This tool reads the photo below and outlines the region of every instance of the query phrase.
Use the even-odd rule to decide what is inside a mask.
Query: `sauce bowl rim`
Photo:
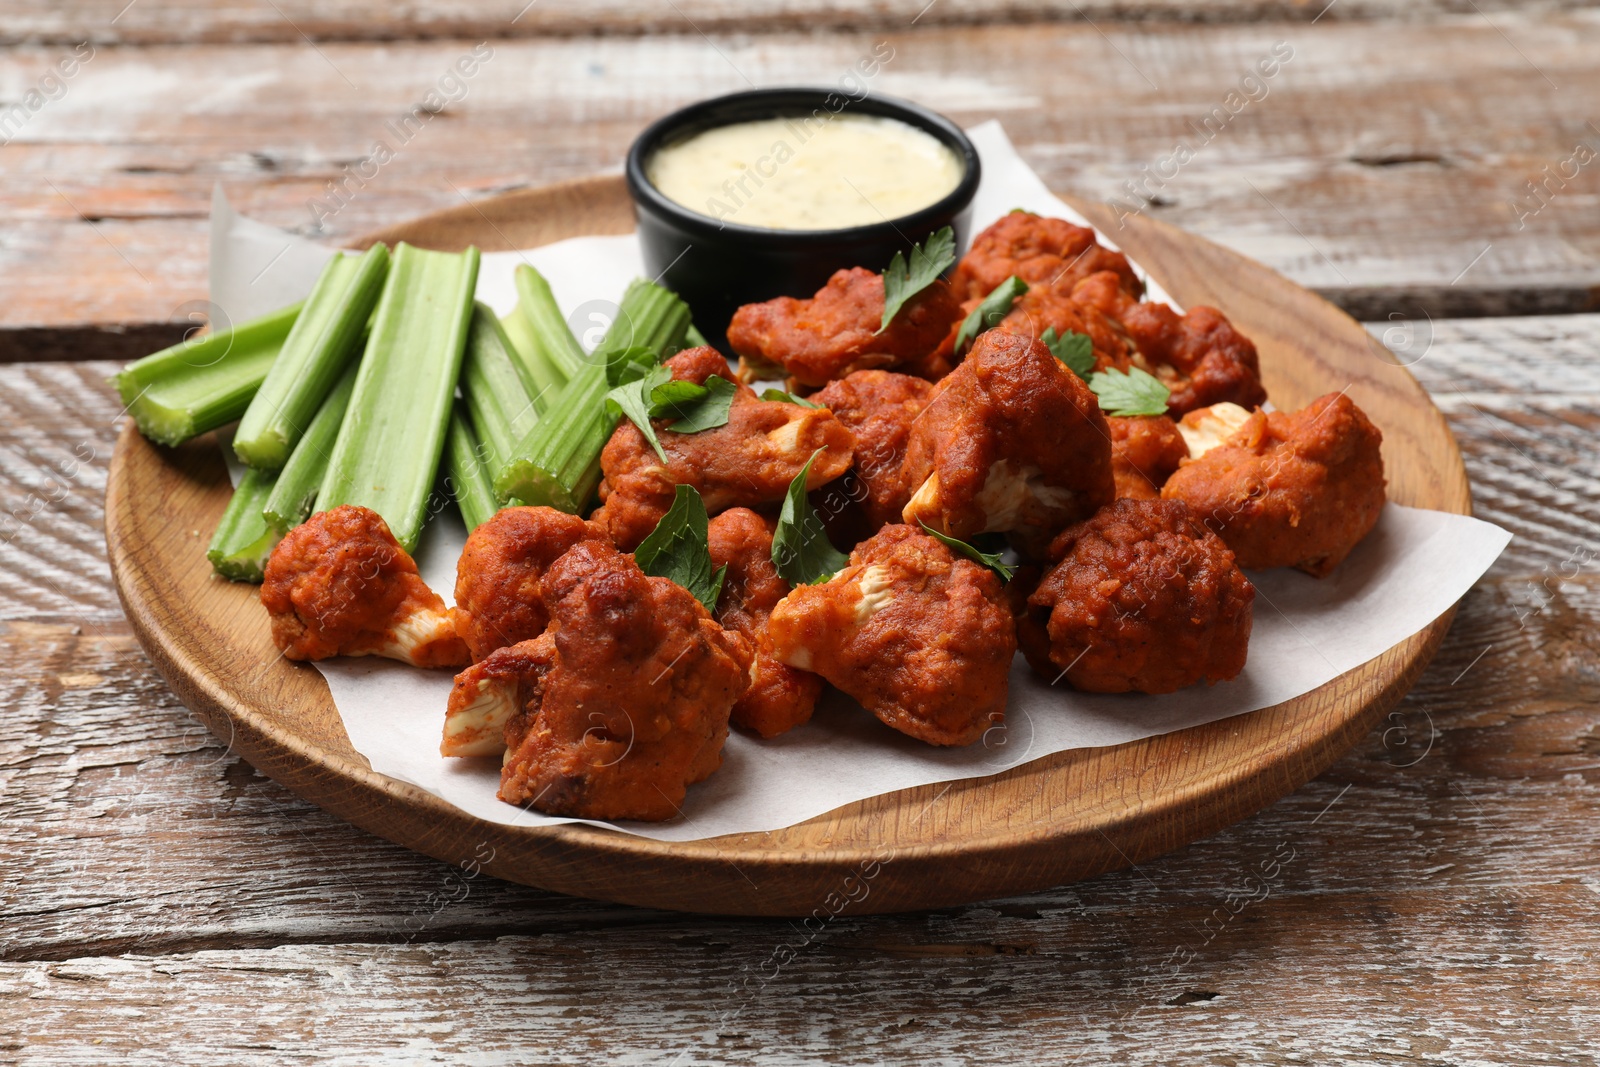
[[[636,137],[628,151],[624,168],[627,187],[637,207],[665,217],[685,231],[764,240],[799,246],[847,242],[903,228],[917,230],[936,217],[959,213],[971,204],[981,178],[981,163],[975,146],[958,125],[936,111],[897,97],[873,93],[857,98],[831,88],[796,86],[746,90],[704,99],[676,110],[652,122]],[[677,136],[741,122],[810,114],[824,108],[837,116],[856,108],[860,113],[898,119],[937,138],[961,157],[965,169],[955,188],[938,200],[911,213],[856,226],[825,229],[779,229],[734,223],[698,212],[666,197],[648,178],[645,167],[653,152]],[[841,97],[847,102],[837,109],[825,107],[829,97]]]

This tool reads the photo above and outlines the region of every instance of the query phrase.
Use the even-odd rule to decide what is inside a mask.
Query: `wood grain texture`
[[[1482,922],[1464,923],[1462,898],[1438,888],[1406,899],[1402,915],[1353,893],[1270,895],[1223,926],[1214,915],[1235,883],[1211,899],[1141,908],[1106,891],[969,912],[878,921],[842,920],[815,935],[703,925],[666,940],[630,930],[393,946],[287,946],[268,950],[0,965],[0,990],[25,997],[37,1039],[22,1048],[50,1062],[93,1064],[110,1049],[142,1063],[269,1062],[467,1062],[790,1063],[992,1063],[1045,1053],[1063,1062],[1150,1064],[1192,1063],[1591,1064],[1597,982],[1583,951],[1556,933],[1563,925],[1600,919],[1593,892],[1557,884],[1506,894],[1483,909]],[[1278,843],[1290,861],[1277,883],[1306,883],[1337,862],[1320,827]],[[1350,954],[1353,944],[1365,947],[1372,970],[1354,987],[1329,987],[1285,947],[1308,952],[1317,963]],[[1426,934],[1440,955],[1423,961],[1390,940],[1395,924]],[[1166,945],[1201,942],[1207,921],[1221,931],[1176,976]],[[156,1013],[168,1048],[140,1053],[124,1035],[152,1031]],[[1498,938],[1480,932],[1493,920],[1504,925]],[[789,948],[795,958],[761,968]],[[464,988],[480,1010],[463,1011]]]
[[[106,42],[143,44],[344,41],[709,33],[810,32],[821,30],[899,30],[910,26],[987,25],[1049,21],[1111,22],[1160,21],[1197,24],[1272,21],[1419,21],[1445,14],[1536,9],[1547,12],[1587,7],[1587,0],[1542,0],[1534,5],[1507,0],[1341,0],[1310,3],[1299,0],[934,0],[682,0],[676,3],[647,0],[426,0],[398,7],[373,0],[283,0],[269,5],[212,3],[202,0],[83,0],[65,4],[43,0],[13,0],[0,33],[0,44]]]
[[[1127,195],[1125,185],[1174,151],[1279,40],[1296,50],[1258,100],[1243,107],[1157,193],[1148,212],[1244,252],[1367,316],[1575,310],[1600,304],[1600,164],[1584,166],[1520,223],[1513,202],[1527,195],[1526,183],[1571,158],[1577,142],[1600,146],[1585,103],[1600,97],[1596,13],[1517,11],[1371,26],[1361,23],[1190,26],[1100,23],[917,27],[905,30],[500,40],[461,98],[431,120],[336,211],[327,189],[388,137],[386,124],[416,104],[477,39],[353,43],[100,47],[63,90],[10,135],[0,208],[1,359],[106,355],[100,341],[128,350],[125,333],[101,338],[84,327],[153,330],[205,295],[206,216],[217,181],[247,214],[334,242],[468,200],[617,167],[631,139],[647,121],[689,101],[754,84],[833,82],[883,39],[896,51],[871,88],[917,99],[967,124],[998,117],[1049,185],[1097,200]],[[19,100],[69,49],[68,44],[14,47],[0,71],[0,100]]]
[[[600,899],[694,911],[805,916],[821,901],[871,912],[950,905],[1074,880],[1160,854],[1259,809],[1330,764],[1409,688],[1448,628],[1449,614],[1369,663],[1295,700],[1245,716],[1107,749],[1062,752],[992,777],[926,786],[875,797],[782,830],[670,844],[582,827],[507,827],[479,821],[418,789],[372,773],[350,744],[320,676],[275,654],[255,590],[217,580],[201,557],[202,531],[213,528],[232,491],[210,438],[173,450],[157,450],[127,426],[119,439],[108,482],[106,531],[113,576],[135,634],[184,703],[260,770],[360,826],[438,858],[465,863],[479,848],[492,854],[482,867],[500,877]],[[1383,429],[1388,495],[1400,504],[1468,511],[1465,469],[1441,416],[1406,370],[1376,356],[1365,331],[1335,308],[1263,267],[1153,219],[1133,219],[1121,233],[1124,245],[1181,303],[1223,306],[1261,352],[1264,383],[1279,405],[1294,409],[1325,393],[1343,390]],[[618,178],[602,178],[517,193],[417,220],[381,236],[435,248],[532,246],[575,235],[624,229],[631,215]],[[871,895],[842,895],[869,880]]]
[[[52,504],[53,535],[92,547],[77,576],[101,597],[36,606],[0,599],[9,656],[0,663],[0,858],[0,1002],[27,1025],[0,1034],[6,1058],[25,1064],[407,1062],[490,1058],[489,1048],[521,1050],[523,1060],[584,1060],[678,1062],[880,1062],[1034,1058],[1084,1062],[1269,1064],[1352,1061],[1408,1064],[1593,1063],[1596,866],[1593,827],[1600,812],[1600,582],[1593,562],[1546,592],[1543,552],[1568,553],[1565,508],[1508,497],[1496,520],[1518,522],[1518,538],[1494,575],[1466,598],[1438,658],[1394,712],[1327,773],[1254,817],[1160,858],[1060,890],[917,915],[835,919],[813,938],[784,920],[699,919],[576,900],[467,873],[374,838],[297,799],[216,742],[173,697],[112,612],[96,507]],[[1593,417],[1600,315],[1434,323],[1417,372],[1447,412],[1476,488],[1518,461],[1511,443],[1437,386],[1470,381],[1472,403],[1492,413],[1540,408],[1557,426]],[[21,448],[69,456],[86,427],[116,412],[99,366],[0,368],[0,396],[13,398],[0,427],[0,506],[25,500]],[[1574,432],[1561,465],[1586,500],[1600,495],[1600,443]],[[1294,849],[1267,894],[1247,880]],[[771,982],[753,980],[784,947],[790,951]],[[1600,550],[1600,523],[1575,530],[1581,544]],[[82,475],[87,487],[104,481],[105,452]],[[471,990],[471,1018],[440,1007]],[[34,564],[0,556],[7,579]]]

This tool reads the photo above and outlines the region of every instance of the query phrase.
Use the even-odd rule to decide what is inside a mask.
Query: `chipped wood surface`
[[[576,900],[478,877],[374,839],[301,802],[229,754],[171,698],[122,623],[102,557],[100,496],[117,405],[100,381],[110,364],[0,367],[0,505],[11,516],[0,551],[8,657],[1,671],[0,1000],[8,1006],[0,1058],[24,1064],[371,1062],[949,1062],[1037,1060],[1144,1063],[1592,1064],[1600,1016],[1600,862],[1592,830],[1600,810],[1600,508],[1599,316],[1425,322],[1387,338],[1438,399],[1463,447],[1481,513],[1518,533],[1509,553],[1466,599],[1438,660],[1387,721],[1330,771],[1262,813],[1169,856],[1059,890],[918,915],[836,919],[815,932],[785,921],[690,918]]]
[[[1257,258],[1367,317],[1582,310],[1600,303],[1600,164],[1579,165],[1540,201],[1528,199],[1527,182],[1570,163],[1578,144],[1600,146],[1591,103],[1600,97],[1600,14],[1554,5],[1503,10],[1478,4],[1375,26],[1352,16],[1384,6],[1340,3],[1313,25],[1298,5],[1278,5],[1281,22],[1198,25],[1089,19],[1037,22],[1056,5],[941,2],[912,28],[896,5],[863,5],[857,27],[783,33],[784,20],[857,7],[820,1],[774,5],[733,33],[730,0],[676,5],[689,16],[674,34],[498,37],[449,0],[407,6],[409,16],[461,36],[369,42],[262,34],[248,28],[308,16],[376,25],[375,4],[226,5],[209,15],[197,4],[139,0],[115,25],[170,27],[129,44],[99,43],[58,95],[9,132],[0,200],[0,359],[132,357],[178,335],[185,312],[203,296],[210,189],[220,181],[240,209],[267,222],[337,241],[465,200],[617,167],[631,138],[650,119],[691,100],[756,84],[834,82],[881,39],[896,49],[872,90],[915,98],[967,124],[998,117],[1049,184],[1095,200],[1121,196],[1186,139],[1195,155],[1149,197],[1148,211]],[[11,48],[0,72],[0,100],[19,100],[74,48],[72,38],[112,7],[27,0],[5,29],[37,43]],[[495,54],[449,104],[339,207],[327,188],[389,135],[386,123],[415,105],[469,47],[488,37]],[[1279,41],[1295,51],[1276,76],[1203,144],[1193,131]],[[617,0],[592,17],[653,30],[667,7]],[[523,18],[576,18],[577,4],[545,1]],[[1018,18],[977,27],[948,23],[1007,12]]]

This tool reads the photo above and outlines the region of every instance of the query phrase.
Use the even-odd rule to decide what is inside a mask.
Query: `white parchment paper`
[[[1374,531],[1333,575],[1320,581],[1286,569],[1250,575],[1258,591],[1248,665],[1235,681],[1164,696],[1078,694],[1034,675],[1019,656],[1014,666],[1006,722],[966,749],[937,749],[895,733],[838,693],[826,697],[812,722],[770,742],[731,733],[720,771],[688,792],[682,818],[665,824],[595,823],[658,840],[684,840],[781,828],[864,798],[912,786],[993,774],[1058,751],[1119,744],[1268,707],[1301,695],[1385,652],[1441,615],[1485,572],[1511,539],[1508,532],[1476,519],[1389,504]],[[437,754],[451,676],[375,659],[336,659],[319,664],[352,742],[377,771],[416,785],[483,819],[510,824],[584,822],[521,809],[498,801],[499,760],[444,759]],[[237,216],[218,192],[213,206],[211,298],[233,322],[244,321],[303,297],[334,250]],[[632,235],[577,238],[523,252],[484,255],[477,295],[503,314],[516,304],[511,272],[518,262],[530,262],[546,275],[564,312],[577,315],[580,335],[590,326],[584,310],[592,301],[614,301],[643,269],[637,241]],[[1084,223],[1021,161],[998,123],[990,122],[969,131],[983,156],[984,177],[974,204],[974,233],[1016,207]],[[452,510],[428,525],[416,558],[427,583],[449,601],[465,530]],[[1170,298],[1149,278],[1151,299]]]

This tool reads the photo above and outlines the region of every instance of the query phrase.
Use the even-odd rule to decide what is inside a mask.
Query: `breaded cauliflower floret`
[[[903,470],[911,426],[926,407],[934,387],[921,378],[879,370],[864,370],[832,383],[809,398],[830,410],[851,432],[855,440],[854,465],[845,476],[813,494],[813,504],[836,544],[852,545],[868,537],[888,523],[898,522],[914,488],[906,485]]]
[[[1121,417],[1111,416],[1107,418],[1112,438],[1112,462],[1117,498],[1152,500],[1159,498],[1161,487],[1189,454],[1186,437],[1168,416],[1147,416]]]
[[[996,328],[1034,338],[1041,337],[1052,328],[1058,337],[1065,337],[1069,332],[1083,334],[1090,338],[1095,358],[1095,370],[1117,369],[1126,372],[1132,365],[1132,352],[1122,327],[1095,308],[1071,299],[1071,289],[1059,286],[1047,288],[1041,285],[1031,288],[1014,302],[1009,313],[997,324]]]
[[[1217,444],[1185,462],[1163,487],[1162,498],[1183,500],[1206,526],[1219,534],[1247,570],[1291,565],[1316,577],[1327,576],[1374,527],[1385,503],[1385,480],[1381,450],[1382,434],[1352,400],[1341,393],[1325,395],[1295,413],[1255,411]],[[1187,415],[1180,427],[1217,438],[1215,410]]]
[[[893,524],[856,548],[847,567],[827,582],[797,588],[774,608],[766,630],[770,649],[780,663],[815,672],[852,697],[891,728],[934,745],[967,745],[1003,720],[1008,690],[1008,673],[1016,648],[1015,625],[997,576],[987,568],[957,556],[942,543],[913,527]]]
[[[1204,681],[1208,683],[1236,678],[1246,661],[1254,592],[1225,544],[1196,521],[1187,508],[1176,501],[1122,499],[1062,533],[1050,548],[1056,564],[1039,582],[1018,622],[1018,640],[1033,669],[1051,682],[1063,677],[1073,687],[1083,691],[1166,693]]]
[[[442,599],[421,580],[415,563],[377,513],[361,506],[345,505],[315,515],[284,537],[268,560],[260,597],[270,616],[273,641],[289,660],[319,660],[337,656],[378,655],[426,668],[458,667],[470,661],[468,650],[455,631]]]
[[[904,477],[914,493],[903,511],[904,522],[923,524],[963,540],[982,532],[1005,532],[1022,550],[1037,556],[1060,529],[1089,515],[1114,498],[1110,432],[1097,401],[1084,382],[1054,358],[1041,342],[994,329],[981,334],[963,364],[940,383],[929,406],[911,429]]]
[[[935,280],[900,308],[887,328],[879,332],[885,304],[883,276],[859,267],[836,271],[824,287],[809,299],[783,297],[737,309],[726,332],[730,348],[753,365],[777,365],[801,385],[816,387],[864,368],[901,368],[933,378],[944,369],[927,367],[925,358],[934,351],[964,313],[945,281]]]
[[[745,635],[755,648],[750,687],[732,708],[731,722],[768,739],[809,721],[823,682],[817,675],[775,661],[764,636],[771,611],[792,589],[772,564],[772,530],[767,520],[745,508],[734,508],[709,521],[708,544],[713,567],[728,567],[715,614],[722,626]]]
[[[951,287],[959,301],[981,300],[1013,274],[1032,286],[1067,291],[1079,280],[1097,272],[1113,272],[1131,300],[1143,295],[1143,285],[1124,255],[1099,245],[1093,230],[1064,221],[1015,210],[1001,218],[975,237],[952,276]]]
[[[633,423],[622,420],[602,453],[601,507],[593,515],[620,548],[630,551],[649,535],[672,504],[677,484],[697,488],[711,516],[735,506],[758,507],[780,503],[794,478],[818,448],[825,448],[808,473],[807,486],[814,489],[842,475],[851,466],[854,441],[849,431],[829,411],[784,402],[759,400],[748,386],[738,384],[726,425],[692,434],[673,433],[667,420],[656,420],[655,428],[668,460],[665,465]],[[702,383],[712,375],[730,376],[726,360],[714,349],[706,347],[683,351],[666,361],[675,379]]]
[[[1051,329],[1059,339],[1073,333],[1086,335],[1091,341],[1095,370],[1116,369],[1125,372],[1133,365],[1133,351],[1121,326],[1095,308],[1075,301],[1071,295],[1073,279],[1069,278],[1053,287],[1044,282],[1034,285],[1014,300],[1009,311],[993,328],[1028,338],[1041,338]],[[932,358],[937,363],[953,365],[956,361],[955,344],[962,325],[959,321],[950,331]],[[976,309],[983,302],[975,296],[962,304],[964,316]]]
[[[1120,277],[1107,272],[1089,276],[1072,288],[1072,300],[1097,310],[1119,325],[1128,342],[1130,362],[1160,379],[1169,388],[1168,413],[1176,417],[1203,406],[1226,401],[1252,408],[1266,401],[1266,393],[1261,381],[1258,355],[1254,343],[1235,329],[1223,313],[1209,306],[1196,306],[1181,315],[1166,304],[1134,301],[1120,285]]]
[[[542,578],[541,595],[552,624],[543,636],[502,649],[457,675],[448,706],[441,749],[445,755],[491,755],[503,749],[500,799],[555,814],[604,819],[666,820],[677,814],[688,785],[706,778],[720,765],[730,709],[748,685],[751,653],[747,638],[721,628],[690,593],[667,579],[646,576],[629,557],[600,542],[584,540],[555,561]]]
[[[497,649],[540,636],[549,622],[540,594],[540,580],[550,564],[580,541],[606,538],[602,527],[549,507],[505,507],[470,534],[457,565],[455,605],[451,612],[456,630],[466,644],[474,661],[481,660]]]

